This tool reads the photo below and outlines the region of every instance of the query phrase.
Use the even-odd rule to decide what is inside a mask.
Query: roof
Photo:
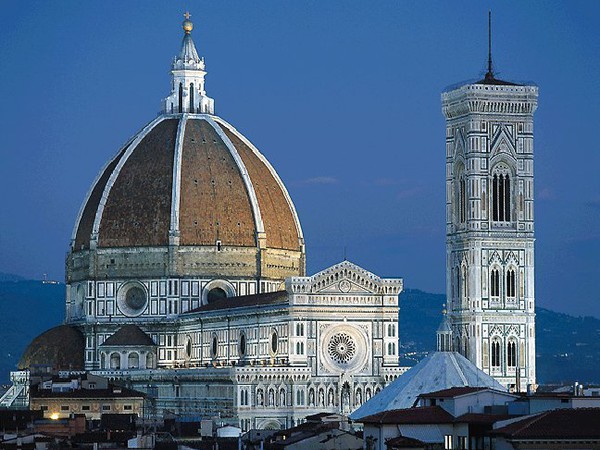
[[[417,407],[405,409],[400,409],[385,411],[359,419],[358,422],[376,424],[429,424],[452,423],[454,419],[452,415],[439,406]]]
[[[456,423],[464,423],[484,425],[490,425],[499,421],[506,420],[511,418],[515,416],[504,414],[499,414],[477,413],[467,413],[462,415],[455,418],[454,421]]]
[[[26,369],[36,365],[43,366],[49,366],[56,370],[84,370],[84,357],[85,341],[83,335],[77,328],[66,325],[62,325],[50,329],[36,337],[29,345],[24,352],[18,364],[19,369]]]
[[[437,391],[421,394],[420,397],[425,398],[447,398],[456,397],[477,392],[489,389],[485,387],[478,387],[462,386],[460,387],[453,387]]]
[[[288,302],[288,294],[286,290],[272,292],[225,298],[219,299],[195,309],[188,311],[188,315],[190,313],[210,311],[216,310],[237,308],[265,306],[275,304],[284,304]]]
[[[170,228],[177,227],[180,246],[214,246],[218,240],[225,246],[258,247],[258,233],[264,233],[267,248],[302,251],[302,234],[295,209],[283,184],[273,168],[251,143],[230,125],[218,117],[205,115],[162,115],[149,124],[130,141],[105,168],[98,177],[82,207],[73,238],[73,251],[90,249],[90,241],[97,232],[98,248],[168,246]],[[173,216],[172,205],[178,205],[179,209]]]
[[[143,331],[137,326],[133,324],[129,324],[123,326],[101,344],[101,346],[156,346],[156,343]]]
[[[496,78],[492,75],[486,74],[486,76],[482,79],[473,84],[494,85],[516,86],[520,86],[520,84],[512,82],[501,80]]]
[[[572,409],[557,409],[526,417],[494,430],[494,434],[503,436],[510,440],[529,439],[543,440],[548,439],[600,439],[600,408],[578,408]]]
[[[30,394],[31,398],[62,398],[79,399],[102,398],[144,398],[147,394],[124,387],[111,387],[107,389],[78,389],[73,391],[63,392],[54,392],[49,389],[40,389],[36,386],[31,388]]]
[[[404,373],[356,410],[350,416],[353,420],[387,410],[412,407],[420,395],[456,387],[474,387],[489,388],[505,392],[507,391],[499,382],[478,368],[471,362],[457,352],[434,352]]]

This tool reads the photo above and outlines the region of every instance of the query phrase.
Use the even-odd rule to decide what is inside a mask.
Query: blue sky
[[[180,47],[182,13],[189,8],[195,25],[193,35],[200,54],[207,58],[207,93],[215,99],[216,112],[239,129],[267,156],[286,184],[298,210],[306,238],[309,272],[314,272],[342,259],[346,248],[347,258],[380,275],[404,277],[406,287],[443,293],[445,281],[444,166],[444,125],[439,96],[444,87],[484,75],[487,52],[487,10],[494,10],[494,64],[499,77],[515,81],[534,81],[540,88],[539,107],[535,117],[536,259],[537,305],[565,312],[600,316],[597,282],[600,277],[600,192],[598,128],[600,113],[600,34],[597,29],[600,1],[480,1],[348,2],[275,0],[206,2],[111,1],[95,2],[3,1],[0,17],[0,88],[1,157],[0,271],[38,278],[43,274],[63,280],[65,257],[75,218],[88,188],[100,169],[126,139],[155,117],[169,88],[169,64]]]

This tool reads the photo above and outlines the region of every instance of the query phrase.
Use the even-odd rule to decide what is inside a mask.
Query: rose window
[[[347,364],[352,360],[356,354],[356,345],[353,339],[349,334],[341,332],[336,334],[331,337],[328,346],[329,355],[336,363]]]

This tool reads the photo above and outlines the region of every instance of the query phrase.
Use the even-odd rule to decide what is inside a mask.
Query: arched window
[[[493,340],[491,346],[491,364],[492,368],[500,368],[501,362],[501,351],[500,342],[497,340]]]
[[[178,112],[181,113],[183,112],[183,86],[181,82],[179,85],[179,99]]]
[[[466,222],[467,212],[466,213],[467,205],[466,182],[465,177],[463,163],[459,163],[455,169],[456,177],[455,193],[456,215],[456,222],[463,224]]]
[[[506,272],[506,296],[509,298],[513,298],[513,300],[516,296],[516,274],[514,269],[513,268],[509,268]]]
[[[135,369],[139,368],[139,356],[137,352],[133,352],[128,355],[128,368],[131,369]]]
[[[218,355],[218,336],[215,334],[213,334],[211,349],[211,354],[212,358],[216,358]]]
[[[278,349],[278,336],[276,331],[274,329],[271,334],[270,344],[270,348],[271,352],[273,355],[277,353]]]
[[[463,175],[459,182],[459,204],[460,222],[465,224],[466,220],[466,183]]]
[[[110,368],[112,369],[119,370],[120,368],[120,354],[116,352],[115,352],[110,355]]]
[[[516,367],[517,361],[517,345],[515,341],[512,340],[508,342],[507,349],[507,366],[512,368]]]
[[[505,164],[499,164],[494,170],[492,181],[492,213],[493,221],[500,222],[511,222],[511,190],[510,171]]]
[[[461,308],[463,309],[467,308],[467,300],[468,296],[467,283],[467,269],[465,265],[464,264],[461,268],[460,291],[461,289]]]
[[[190,107],[189,109],[190,113],[194,113],[195,112],[194,93],[194,85],[195,84],[191,83],[189,88],[190,90]]]
[[[207,296],[207,300],[209,304],[217,300],[227,298],[227,294],[224,289],[223,289],[219,287],[215,287],[208,292]]]
[[[146,355],[146,368],[150,369],[155,368],[155,360],[154,353],[150,352]]]
[[[490,279],[490,293],[491,297],[496,297],[496,298],[500,297],[500,273],[498,269],[499,268],[494,268],[491,270]]]
[[[246,337],[245,333],[241,332],[239,338],[239,344],[238,348],[239,356],[242,357],[246,355]]]

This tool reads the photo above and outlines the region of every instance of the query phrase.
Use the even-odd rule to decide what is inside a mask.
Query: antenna
[[[489,10],[488,13],[488,70],[486,74],[486,79],[492,79],[494,78],[493,74],[492,61],[492,29],[491,14],[491,10]]]

